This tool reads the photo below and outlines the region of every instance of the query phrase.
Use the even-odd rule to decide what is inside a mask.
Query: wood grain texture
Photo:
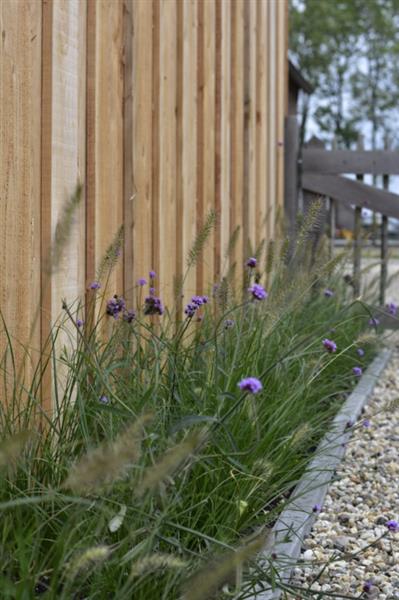
[[[275,29],[278,34],[276,37],[276,79],[272,88],[273,89],[277,100],[276,113],[276,132],[277,142],[276,149],[277,155],[276,159],[277,163],[276,167],[277,171],[276,194],[276,198],[274,202],[277,208],[277,212],[276,217],[279,221],[274,226],[282,224],[284,216],[283,212],[284,204],[284,122],[285,118],[288,113],[288,60],[287,62],[288,48],[287,21],[288,21],[287,5],[284,1],[276,0],[276,18]]]
[[[230,175],[231,163],[231,97],[232,81],[231,70],[232,66],[231,55],[231,47],[232,39],[231,35],[232,15],[232,5],[222,0],[220,8],[221,14],[221,46],[220,50],[221,54],[220,85],[221,89],[220,108],[220,212],[219,216],[220,228],[220,237],[221,259],[220,272],[223,277],[226,273],[230,265],[229,257],[226,254],[231,233],[230,218],[231,186],[231,179]]]
[[[267,107],[269,124],[268,129],[269,136],[268,145],[268,193],[267,216],[267,237],[269,241],[274,238],[274,228],[277,210],[278,201],[277,194],[277,144],[278,126],[277,119],[277,77],[278,79],[277,64],[277,4],[276,0],[271,0],[267,3],[268,13],[268,85],[268,103]]]
[[[244,261],[246,256],[253,255],[256,244],[256,197],[257,193],[256,184],[256,173],[257,169],[256,154],[256,120],[257,80],[257,70],[256,66],[257,56],[257,0],[248,0],[245,4],[245,62],[244,66],[245,78],[244,102],[245,106],[244,135],[244,183],[243,213],[244,223]]]
[[[399,174],[399,152],[395,151],[379,150],[375,151],[349,150],[328,150],[322,151],[310,148],[303,150],[302,159],[302,166],[304,171],[316,173],[331,174],[353,173],[354,174],[371,174],[375,175],[384,174]]]
[[[152,137],[153,117],[151,100],[153,92],[152,86],[153,40],[153,23],[152,4],[146,0],[133,0],[133,66],[132,100],[133,104],[132,129],[133,159],[133,177],[132,188],[126,191],[126,201],[131,202],[133,218],[132,227],[132,263],[126,276],[126,280],[130,282],[128,289],[135,285],[138,278],[143,277],[148,278],[148,273],[153,267],[152,242],[152,206],[153,196],[152,173]]]
[[[202,113],[199,120],[201,131],[198,136],[200,143],[198,147],[198,163],[200,167],[197,178],[202,178],[199,189],[197,220],[199,230],[206,221],[207,217],[215,208],[215,75],[216,53],[215,35],[216,13],[214,1],[198,3],[199,11],[199,23],[201,39],[198,49],[199,72],[198,77],[199,102],[198,109]],[[213,229],[205,245],[197,267],[197,291],[201,294],[208,292],[214,277],[214,245],[215,237]]]
[[[332,175],[325,175],[305,173],[302,180],[303,188],[317,194],[328,196],[347,205],[354,205],[376,211],[391,217],[399,218],[399,195],[365,184],[360,181],[356,181],[343,177]]]
[[[267,205],[268,165],[267,155],[269,150],[268,145],[268,126],[267,97],[268,83],[267,79],[268,73],[268,57],[267,38],[268,34],[267,25],[267,5],[264,1],[257,3],[257,72],[256,76],[257,82],[256,113],[256,159],[257,163],[256,178],[256,233],[255,238],[257,247],[266,239],[267,235],[266,223],[267,221]]]
[[[231,184],[230,223],[230,235],[234,235],[238,227],[239,231],[231,255],[231,261],[235,266],[235,281],[239,290],[243,280],[243,263],[244,257],[243,246],[243,207],[244,185],[244,4],[244,0],[233,0],[231,13],[232,19],[231,29],[232,36],[231,59],[231,156],[230,168]]]
[[[95,158],[95,264],[97,269],[106,252],[123,222],[123,57],[123,1],[97,0],[95,10],[96,23],[95,74],[95,97],[94,101],[95,119],[95,144],[93,150]],[[106,294],[123,293],[123,261],[119,261],[109,278]]]
[[[177,86],[176,82],[177,74],[177,7],[176,0],[160,0],[159,87],[159,218],[157,235],[159,239],[159,273],[160,289],[166,306],[171,309],[174,303],[174,279],[176,272],[176,238],[175,234],[176,220],[176,153],[177,120],[176,115]]]
[[[24,373],[26,380],[30,377],[34,364],[38,362],[40,343],[40,325],[37,316],[37,308],[40,301],[40,202],[41,90],[41,29],[42,9],[41,4],[23,0],[19,2],[4,1],[0,3],[1,40],[0,45],[0,242],[0,309],[14,344],[16,368]],[[7,344],[3,322],[0,326],[0,355],[2,358]],[[25,352],[23,346],[27,346],[30,355],[23,369],[22,362]],[[8,354],[6,366],[12,380],[12,363]],[[7,391],[0,385],[0,397]]]
[[[179,208],[181,223],[181,252],[179,260],[181,261],[178,273],[186,277],[184,285],[184,295],[189,297],[196,293],[196,269],[194,265],[187,273],[187,258],[197,232],[196,210],[197,204],[197,89],[196,72],[197,58],[198,14],[195,0],[187,0],[182,6],[182,55],[180,59],[181,64],[180,101],[181,110],[180,133],[180,144],[179,149],[181,165],[181,202]]]

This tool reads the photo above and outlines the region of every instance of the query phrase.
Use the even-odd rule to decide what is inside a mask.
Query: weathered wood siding
[[[246,255],[264,239],[273,239],[278,208],[283,206],[283,135],[286,95],[287,0],[3,0],[0,4],[1,49],[0,58],[0,241],[0,308],[14,340],[30,346],[37,354],[60,311],[62,297],[70,302],[83,295],[89,283],[95,279],[99,262],[121,224],[126,228],[122,256],[108,284],[109,293],[123,293],[132,305],[135,281],[155,268],[160,292],[167,306],[173,303],[173,278],[184,274],[188,250],[210,210],[214,209],[219,219],[199,263],[186,279],[186,293],[205,293],[230,265],[224,254],[231,235],[240,228],[230,260],[235,262],[238,281]],[[45,267],[59,216],[78,179],[83,183],[83,203],[75,217],[72,231],[56,273],[48,280]]]

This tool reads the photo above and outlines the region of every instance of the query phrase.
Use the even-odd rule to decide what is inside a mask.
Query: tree
[[[334,138],[339,146],[350,148],[358,138],[358,133],[368,126],[371,132],[373,148],[382,139],[381,132],[388,127],[388,117],[398,104],[399,94],[398,76],[395,69],[399,54],[398,31],[398,18],[399,0],[295,0],[291,0],[290,13],[290,47],[291,53],[305,75],[314,84],[315,94],[302,103],[301,135],[304,140],[307,121],[310,112],[323,138],[330,143]]]

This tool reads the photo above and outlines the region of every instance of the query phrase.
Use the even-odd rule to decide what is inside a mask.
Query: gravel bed
[[[330,487],[320,514],[302,548],[300,564],[294,569],[291,583],[313,591],[311,597],[317,598],[320,592],[329,592],[337,598],[354,597],[368,599],[399,600],[399,532],[389,531],[385,524],[389,520],[399,520],[399,351],[396,350],[359,422],[354,425],[353,436],[347,446],[345,457],[337,471],[336,477]],[[292,600],[302,596],[293,594],[288,597]]]

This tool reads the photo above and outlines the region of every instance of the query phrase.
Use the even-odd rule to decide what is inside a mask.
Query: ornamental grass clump
[[[116,235],[87,292],[88,304],[64,302],[63,313],[55,324],[32,381],[14,375],[12,336],[8,334],[8,348],[1,361],[3,393],[7,400],[0,408],[0,476],[1,586],[4,597],[36,598],[38,589],[53,599],[94,598],[188,600],[215,597],[249,598],[256,590],[278,585],[271,563],[259,558],[269,531],[304,471],[315,448],[356,380],[352,368],[365,369],[373,358],[378,339],[367,323],[376,310],[352,298],[343,278],[344,253],[330,260],[322,247],[315,263],[307,249],[306,227],[314,228],[313,211],[293,250],[285,238],[250,249],[241,267],[243,278],[238,282],[233,256],[239,233],[233,235],[224,256],[225,264],[219,279],[187,296],[190,308],[185,314],[182,300],[187,272],[176,283],[176,304],[165,306],[160,280],[153,270],[135,287],[136,299],[126,306],[129,290],[110,289],[110,274],[121,253],[122,230]],[[210,215],[187,257],[187,268],[194,268],[215,225],[215,215]],[[41,408],[43,386],[51,385],[54,410],[51,414]],[[69,344],[60,348],[56,339],[66,330]],[[31,361],[36,354],[27,348],[27,355]],[[394,523],[386,526],[395,533]]]

